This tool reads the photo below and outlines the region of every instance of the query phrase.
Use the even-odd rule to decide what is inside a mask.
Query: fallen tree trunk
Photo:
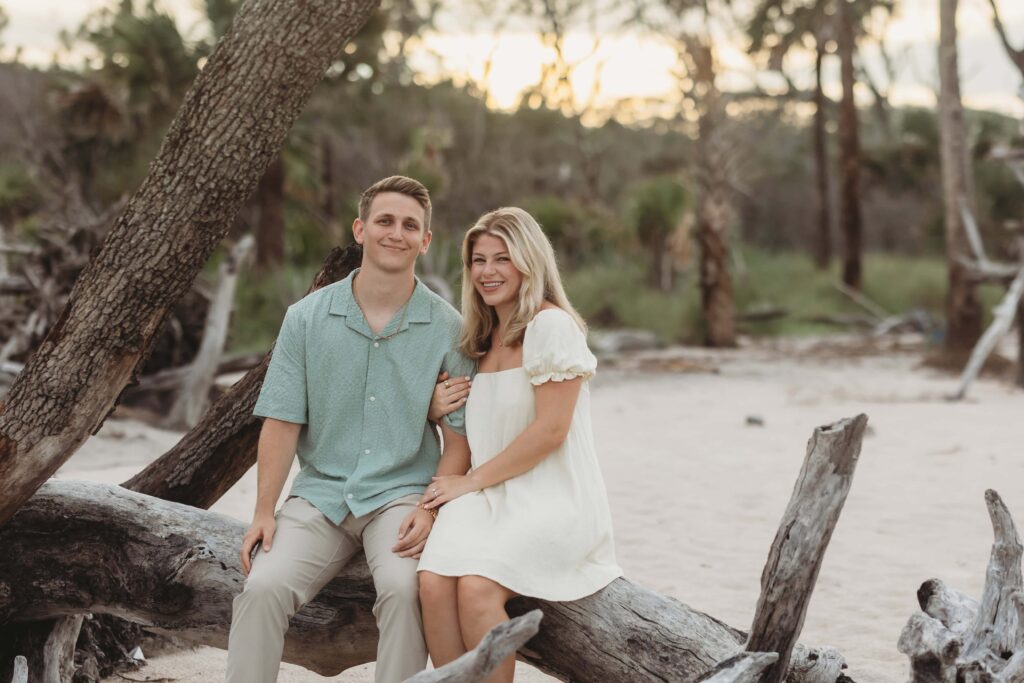
[[[57,480],[48,482],[0,532],[0,621],[45,619],[82,612],[114,614],[144,624],[149,630],[226,648],[232,600],[243,585],[237,549],[245,525],[221,515],[141,495],[116,486]],[[651,680],[680,681],[698,677],[742,650],[746,635],[707,615],[620,578],[598,594],[568,604],[518,599],[509,605],[515,615],[539,607],[545,614],[541,632],[519,651],[521,658],[564,680],[634,680],[641,675]],[[375,658],[377,631],[372,612],[375,591],[364,561],[353,561],[291,621],[283,659],[329,676]],[[792,678],[793,683],[835,683],[816,662],[836,659],[834,652],[799,649],[794,654],[794,672],[802,662],[803,672]]]
[[[289,129],[329,65],[379,4],[379,0],[272,0],[243,3],[226,35],[219,42],[186,97],[144,181],[115,222],[102,247],[79,278],[62,313],[13,384],[0,407],[0,478],[6,489],[0,500],[1,525],[101,426],[123,389],[137,372],[153,338],[171,308],[187,292],[201,267],[227,232],[237,212],[284,141]]]
[[[1021,565],[1024,547],[1008,509],[995,491],[987,490],[985,497],[995,536],[980,603],[934,579],[925,582],[918,591],[918,600],[922,611],[913,614],[900,635],[898,650],[909,657],[911,665],[911,683],[944,683],[948,681],[970,681],[974,683],[1020,683],[1024,678],[1024,581]]]

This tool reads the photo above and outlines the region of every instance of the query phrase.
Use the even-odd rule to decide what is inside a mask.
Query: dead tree
[[[0,500],[1,525],[102,425],[119,395],[138,370],[152,338],[170,308],[186,292],[285,139],[286,134],[324,72],[378,4],[376,0],[310,0],[300,3],[275,0],[244,4],[189,91],[146,178],[114,224],[100,250],[78,280],[62,315],[14,382],[0,408],[0,478],[8,489]]]
[[[973,254],[973,259],[961,258],[960,264],[975,282],[996,282],[1007,285],[1007,292],[1000,304],[995,308],[992,322],[973,348],[961,375],[958,389],[952,396],[952,400],[962,400],[990,354],[1011,329],[1016,318],[1018,322],[1018,331],[1022,339],[1018,360],[1018,384],[1023,386],[1020,375],[1024,362],[1024,321],[1019,314],[1024,300],[1024,241],[1018,240],[1017,249],[1022,262],[1016,265],[991,261],[986,254],[978,226],[972,213],[965,206],[962,211],[962,222],[965,232],[966,241]]]
[[[964,211],[975,213],[973,208],[974,186],[970,162],[966,126],[961,98],[958,67],[956,14],[959,0],[940,0],[940,41],[938,55],[940,83],[939,107],[941,142],[940,148],[944,206],[945,237],[948,277],[946,304],[947,327],[944,346],[947,352],[954,354],[966,354],[977,341],[981,333],[982,311],[975,284],[962,262],[969,249],[963,219]]]
[[[855,80],[854,55],[856,49],[853,11],[848,0],[840,0],[837,4],[837,47],[841,65],[842,96],[839,110],[840,226],[843,239],[842,280],[849,288],[862,289],[862,267],[863,235],[860,184],[861,155],[858,116],[854,95]]]
[[[215,379],[215,374],[227,337],[236,288],[241,269],[253,245],[253,238],[248,234],[232,248],[219,266],[217,288],[208,310],[201,344],[196,357],[191,364],[176,398],[165,426],[172,429],[190,428],[196,425],[209,404],[209,394]]]
[[[115,486],[55,480],[46,484],[0,531],[5,552],[0,559],[0,622],[44,619],[84,612],[115,614],[143,624],[150,630],[224,648],[233,599],[243,584],[237,550],[244,524],[194,507],[152,498]],[[638,671],[668,680],[693,680],[744,649],[748,635],[671,599],[620,578],[595,595],[567,604],[520,598],[508,605],[513,617],[539,608],[546,614],[540,633],[519,650],[520,658],[564,680],[630,680]],[[354,561],[293,619],[283,657],[325,675],[374,659],[377,633],[372,613],[374,587],[364,562]],[[860,445],[865,418],[860,417],[817,429],[809,444],[802,483],[794,492],[791,509],[800,509],[817,499],[836,511],[848,482]],[[819,531],[804,535],[793,533],[790,541],[774,550],[765,574],[774,586],[788,585],[808,595],[814,572],[794,575],[785,568],[819,562],[824,548]],[[835,683],[844,661],[833,649],[812,650],[796,646],[789,669],[791,683]],[[797,614],[801,610],[783,609],[788,597],[766,588],[757,612]],[[800,628],[799,620],[788,618],[770,623],[774,629],[790,631],[792,645]],[[784,519],[784,525],[808,524],[807,529],[832,528],[827,513],[824,520]],[[830,479],[812,473],[836,468]]]
[[[727,121],[724,101],[716,83],[716,59],[713,47],[704,37],[684,36],[681,40],[683,56],[693,85],[687,95],[694,101],[698,114],[698,132],[695,171],[700,189],[696,236],[700,247],[700,283],[704,325],[704,340],[706,345],[716,347],[736,346],[735,311],[732,274],[730,270],[730,231],[734,215],[730,194],[728,142],[725,129]]]
[[[978,683],[1016,683],[1024,679],[1024,586],[1021,564],[1023,548],[1015,524],[1003,501],[995,491],[987,490],[985,498],[994,533],[994,540],[980,604],[937,579],[926,581],[916,592],[921,611],[911,616],[899,639],[899,651],[909,657],[911,665],[911,683],[942,683],[946,681],[970,681]]]

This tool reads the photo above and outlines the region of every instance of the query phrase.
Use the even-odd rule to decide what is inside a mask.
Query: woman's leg
[[[460,628],[457,601],[457,578],[444,576],[426,571],[419,571],[419,594],[423,617],[424,633],[429,654],[434,667],[440,667],[454,660],[466,652]]]
[[[487,633],[495,626],[509,618],[505,609],[506,602],[517,594],[492,580],[480,576],[472,575],[458,578],[457,600],[458,604],[458,617],[464,643],[467,649],[475,648]],[[515,661],[515,656],[510,656],[496,668],[493,674],[487,679],[487,683],[509,683],[513,680]]]

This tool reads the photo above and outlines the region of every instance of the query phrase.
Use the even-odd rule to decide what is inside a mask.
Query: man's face
[[[424,229],[425,211],[415,199],[401,193],[388,192],[377,195],[372,201],[366,223],[357,218],[353,225],[353,232],[356,242],[363,245],[363,255],[364,265],[369,265],[385,272],[394,273],[413,271],[417,255],[426,253],[432,236],[430,231]]]

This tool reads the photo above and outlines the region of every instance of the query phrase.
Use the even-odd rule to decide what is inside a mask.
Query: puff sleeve
[[[560,309],[548,309],[538,313],[527,327],[523,345],[523,366],[532,385],[537,386],[549,381],[564,381],[582,377],[585,381],[595,375],[597,360],[587,346],[585,335],[571,316]]]

